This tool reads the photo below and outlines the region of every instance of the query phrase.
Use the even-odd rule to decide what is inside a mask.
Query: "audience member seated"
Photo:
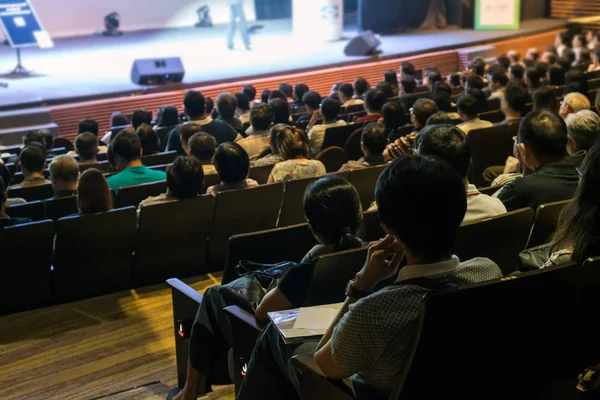
[[[526,167],[534,172],[517,179],[503,187],[497,196],[505,205],[509,212],[524,207],[529,207],[535,210],[539,205],[572,198],[577,187],[579,179],[575,166],[566,159],[567,154],[566,149],[568,138],[565,123],[559,117],[552,113],[544,110],[531,112],[524,118],[519,129],[517,150]]]
[[[600,118],[597,114],[590,110],[583,110],[576,113],[572,113],[568,115],[565,121],[567,126],[568,140],[567,147],[567,151],[573,164],[580,167],[587,153],[598,140],[600,136]]]
[[[269,105],[273,113],[273,120],[272,124],[278,124],[282,123],[289,124],[291,120],[290,117],[290,106],[286,99],[282,99],[277,98],[269,101]]]
[[[398,96],[399,92],[399,88],[398,77],[397,73],[393,70],[389,70],[384,72],[384,82],[389,85],[390,85],[394,94],[394,96]]]
[[[428,67],[425,71],[425,76],[423,79],[423,86],[427,87],[430,91],[433,91],[433,89],[436,83],[444,81],[443,80],[443,78],[438,68],[436,67]]]
[[[600,45],[597,46],[597,47],[592,50],[592,62],[589,66],[588,68],[588,72],[600,71]]]
[[[245,124],[249,124],[250,116],[250,102],[247,97],[244,93],[239,93],[235,95],[237,104],[236,113],[237,118],[244,127]]]
[[[179,123],[179,116],[177,108],[174,106],[166,106],[159,109],[156,118],[156,124],[153,129],[157,130],[168,128],[175,128]]]
[[[237,99],[234,95],[230,93],[225,92],[217,95],[217,111],[218,117],[216,118],[218,121],[222,121],[232,126],[238,134],[242,132],[242,123],[235,115],[237,108]]]
[[[600,223],[598,209],[600,202],[598,198],[598,189],[600,182],[598,172],[600,168],[600,143],[596,143],[590,150],[581,168],[581,179],[572,201],[567,204],[560,215],[557,226],[557,230],[553,238],[551,250],[552,254],[544,267],[548,267],[573,262],[582,263],[588,258],[598,256],[600,245]]]
[[[457,103],[457,109],[461,119],[463,122],[457,126],[467,135],[471,130],[485,128],[493,126],[491,122],[479,119],[479,106],[478,101],[472,94],[465,94],[460,97]]]
[[[153,155],[161,152],[161,149],[158,136],[151,126],[148,124],[144,123],[136,129],[135,133],[139,138],[141,143],[143,156]]]
[[[198,132],[193,134],[187,142],[187,148],[186,153],[202,165],[204,176],[217,174],[217,171],[213,163],[213,159],[216,151],[217,143],[213,136],[203,132]],[[182,137],[186,135],[186,128],[182,132]]]
[[[309,88],[307,84],[303,83],[299,83],[295,85],[293,95],[293,100],[291,104],[290,103],[291,108],[295,111],[299,108],[304,106],[304,104],[302,100],[305,93],[309,92]]]
[[[463,222],[470,222],[506,213],[506,209],[501,201],[479,192],[475,186],[469,183],[468,179],[468,175],[471,162],[471,154],[468,142],[467,137],[460,129],[453,125],[434,125],[425,127],[421,132],[418,150],[419,155],[425,157],[430,157],[448,162],[461,177],[466,186],[467,198],[467,209]]]
[[[586,35],[584,34],[577,34],[573,36],[572,43],[572,48],[575,52],[577,56],[584,48],[587,49],[587,42]]]
[[[454,121],[448,114],[442,111],[439,111],[434,114],[430,117],[428,119],[426,123],[426,128],[427,126],[440,125],[444,125],[448,124],[453,125],[453,121]]]
[[[312,279],[315,259],[319,256],[362,246],[362,242],[356,235],[362,223],[362,213],[359,196],[355,188],[344,179],[336,176],[328,176],[315,181],[307,187],[304,197],[304,214],[314,236],[318,243],[304,257],[301,263],[289,270],[276,287],[270,290],[263,298],[256,311],[256,318],[263,321],[268,321],[267,313],[304,306]],[[222,310],[226,305],[220,294],[220,286],[215,286],[208,289],[204,296],[190,334],[187,373],[185,386],[181,392],[177,389],[170,390],[168,398],[174,400],[195,400],[205,376],[212,371],[215,364],[219,364],[218,360],[227,360],[228,354],[231,344],[231,328],[227,319],[222,317]]]
[[[111,116],[111,131],[106,132],[104,136],[99,141],[107,145],[111,142],[113,134],[112,133],[112,129],[119,127],[124,127],[129,125],[129,121],[125,115],[121,112],[114,112]]]
[[[131,120],[131,124],[134,131],[136,130],[144,124],[151,125],[152,121],[152,113],[153,112],[142,109],[139,110],[135,110],[132,115]]]
[[[354,94],[353,98],[356,99],[360,100],[364,100],[365,93],[370,89],[370,85],[369,83],[365,78],[361,77],[357,77],[354,82],[353,85],[354,90]]]
[[[440,90],[433,95],[433,100],[440,111],[444,112],[448,117],[449,119],[459,121],[461,116],[455,112],[455,107],[453,103],[452,104],[451,94],[444,90]]]
[[[261,103],[264,104],[268,104],[269,99],[271,92],[271,90],[269,89],[265,89],[261,94],[261,100],[260,102],[256,101],[253,103],[257,104]]]
[[[512,65],[520,62],[521,55],[520,54],[517,50],[509,50],[507,53],[507,57],[508,57]]]
[[[462,84],[462,74],[458,72],[455,72],[448,75],[447,80],[448,84],[453,88],[459,89],[463,89]]]
[[[290,126],[286,124],[279,124],[272,126],[269,132],[268,141],[271,153],[263,157],[258,159],[251,162],[251,166],[254,167],[269,165],[273,165],[278,163],[283,160],[279,152],[277,145],[277,135],[282,131],[290,128]]]
[[[384,171],[377,184],[376,197],[381,223],[389,236],[371,245],[364,267],[348,285],[346,301],[320,342],[308,341],[292,346],[285,346],[276,328],[271,325],[264,330],[257,342],[237,398],[241,400],[255,398],[258,392],[263,399],[296,398],[298,380],[293,369],[285,367],[294,353],[314,354],[315,362],[325,376],[333,379],[350,378],[358,398],[376,399],[388,397],[409,357],[424,296],[431,288],[414,278],[427,278],[445,285],[459,286],[502,277],[501,271],[491,260],[479,258],[462,262],[452,254],[455,236],[466,212],[466,195],[463,183],[458,175],[447,163],[413,156],[399,158]],[[396,283],[374,292],[377,285],[393,277],[398,273]],[[399,271],[400,263],[404,258],[407,264]]]
[[[549,66],[547,74],[548,80],[548,85],[556,87],[565,85],[565,72],[561,66],[557,64]]]
[[[138,212],[143,207],[152,204],[176,201],[190,199],[198,196],[204,194],[204,175],[202,165],[193,158],[185,156],[178,156],[172,164],[166,170],[167,189],[166,193],[145,199],[139,205]]]
[[[9,190],[16,187],[30,187],[43,185],[51,182],[44,177],[44,171],[46,167],[46,151],[43,145],[37,142],[31,142],[20,152],[19,159],[20,166],[24,179],[20,184],[8,187]]]
[[[51,152],[53,143],[53,136],[51,131],[47,129],[41,129],[37,132],[42,136],[44,142],[41,142],[44,146],[47,152]]]
[[[134,133],[122,131],[111,141],[110,151],[114,158],[117,169],[121,172],[108,178],[108,185],[111,190],[117,191],[122,187],[132,186],[159,181],[163,181],[167,178],[165,172],[158,170],[153,170],[143,165],[141,160],[142,154],[141,142],[139,137]]]
[[[247,132],[251,132],[248,137],[242,139],[240,135],[236,141],[243,149],[244,149],[251,161],[258,159],[259,155],[269,147],[268,140],[269,131],[268,130],[273,122],[274,116],[271,107],[267,104],[260,104],[252,107],[250,114],[250,118],[251,126]]]
[[[244,149],[237,143],[223,143],[217,148],[214,158],[214,164],[221,180],[220,184],[211,186],[207,189],[207,193],[215,196],[221,192],[232,190],[249,188],[258,186],[258,183],[254,180],[247,178],[250,164],[248,155]],[[258,105],[253,107],[253,109],[264,105]]]
[[[505,70],[499,67],[495,69],[493,73],[490,76],[489,88],[492,92],[488,99],[500,99],[504,97],[504,92],[505,88],[508,83],[508,77]]]
[[[568,31],[562,31],[557,34],[554,45],[555,45],[557,52],[558,56],[563,56],[564,51],[569,48],[571,47],[571,39],[570,35]]]
[[[520,124],[522,116],[525,113],[527,100],[528,96],[526,90],[521,86],[515,83],[510,83],[506,86],[501,103],[501,110],[505,118],[500,124]]]
[[[365,96],[365,100],[364,107],[367,113],[368,114],[353,121],[357,124],[361,124],[369,122],[376,122],[382,117],[381,112],[382,107],[388,101],[385,95],[382,90],[376,89],[372,89],[367,92]]]
[[[383,153],[385,161],[391,161],[405,154],[411,154],[413,151],[414,143],[421,129],[426,125],[428,120],[431,116],[439,111],[436,104],[433,100],[420,98],[416,101],[410,111],[411,117],[411,121],[416,130],[408,135],[399,138],[387,146]]]
[[[385,164],[383,153],[388,142],[387,141],[386,128],[378,123],[369,123],[363,130],[361,136],[361,150],[364,156],[356,161],[352,160],[348,162],[341,167],[340,171],[359,169]]]
[[[414,76],[410,75],[403,75],[400,82],[401,86],[401,90],[403,95],[409,94],[413,94],[418,86],[418,82]]]
[[[257,93],[256,88],[252,85],[244,85],[240,93],[245,94],[248,99],[249,102],[255,102]]]
[[[314,91],[309,91],[305,93],[302,100],[305,105],[305,107],[307,114],[300,116],[297,120],[298,123],[308,122],[312,120],[315,113],[320,113],[319,111],[322,98],[318,92]],[[320,114],[318,116],[320,119]]]
[[[78,129],[77,133],[78,135],[82,133],[87,132],[91,133],[98,138],[99,132],[99,126],[97,121],[93,119],[89,118],[83,118],[78,124]],[[100,142],[98,146],[98,152],[106,152],[107,150],[106,143]]]
[[[329,128],[343,126],[347,125],[346,121],[337,119],[339,116],[341,109],[341,105],[339,101],[330,97],[327,97],[322,101],[319,114],[322,119],[321,124],[313,124],[308,134],[310,145],[310,156],[315,157],[321,150],[325,135],[325,131]],[[317,115],[318,114],[314,113],[313,118]]]
[[[322,161],[308,159],[309,151],[309,141],[307,135],[302,131],[293,127],[279,128],[275,138],[277,147],[280,155],[283,160],[275,165],[268,179],[268,183],[321,176],[327,173]]]
[[[600,31],[593,30],[589,30],[586,35],[586,37],[588,44],[588,49],[593,50],[599,46],[600,46]]]
[[[565,96],[561,104],[559,111],[559,115],[564,119],[571,113],[576,113],[582,110],[591,110],[591,104],[587,96],[576,92],[574,93],[570,93]]]
[[[65,155],[61,155],[54,158],[49,167],[50,173],[50,178],[54,192],[52,199],[58,199],[68,197],[72,197],[77,195],[77,182],[80,174],[79,171],[79,165],[72,157]],[[95,136],[93,140],[97,140]]]
[[[80,214],[93,214],[105,212],[113,209],[113,196],[110,190],[107,181],[100,171],[93,169],[87,169],[80,177],[77,187],[77,205]]]
[[[98,141],[97,137],[92,134],[88,132],[77,135],[74,143],[75,151],[76,155],[79,156],[79,165],[93,164],[97,164],[98,145]]]
[[[527,86],[524,79],[525,74],[525,70],[523,66],[520,64],[512,64],[509,69],[509,80],[518,84],[524,87],[526,87]]]
[[[544,86],[534,91],[532,95],[533,107],[532,111],[538,111],[547,110],[552,112],[557,115],[559,111],[559,106],[557,98],[553,90],[545,86]]]
[[[7,215],[6,211],[7,203],[6,205],[7,199],[7,194],[6,194],[4,181],[0,176],[0,229],[11,226],[23,224],[32,222],[27,218],[12,218]]]
[[[214,136],[218,144],[234,141],[238,135],[235,129],[227,123],[218,120],[214,120],[206,113],[205,108],[206,102],[204,96],[199,92],[190,90],[186,92],[184,99],[184,111],[188,119],[187,124],[197,124],[203,126],[203,131]],[[176,151],[183,156],[184,153],[180,140],[181,130],[182,126],[179,126],[169,133],[167,147],[167,151]]]
[[[378,121],[378,123],[384,126],[387,137],[390,142],[392,142],[401,136],[400,128],[404,127],[409,122],[406,117],[405,111],[401,104],[395,100],[391,102],[387,102],[382,109],[383,118]]]
[[[354,87],[350,84],[345,83],[339,86],[338,93],[338,97],[343,107],[347,107],[356,105],[360,105],[365,104],[363,100],[354,98]]]

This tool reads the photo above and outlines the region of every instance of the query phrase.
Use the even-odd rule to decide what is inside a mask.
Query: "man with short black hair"
[[[525,74],[525,68],[520,64],[516,63],[511,65],[508,71],[509,73],[509,79],[518,82],[520,85],[525,86],[524,78]]]
[[[554,64],[549,66],[547,73],[548,79],[549,80],[548,84],[551,86],[563,86],[565,83],[565,74],[564,70],[559,64]]]
[[[310,145],[310,156],[315,157],[321,150],[326,130],[329,128],[343,126],[347,125],[346,121],[338,119],[341,109],[341,105],[339,101],[331,97],[328,97],[322,100],[319,115],[322,119],[322,123],[313,125],[308,132],[308,137]],[[316,114],[312,115],[314,119]]]
[[[86,132],[92,133],[99,140],[98,136],[99,134],[99,125],[97,121],[93,119],[88,117],[83,119],[79,121],[77,133],[80,134]],[[102,153],[107,151],[107,147],[105,143],[99,141],[98,146],[98,152],[102,152]]]
[[[115,175],[111,176],[107,179],[108,185],[111,190],[117,191],[122,187],[126,187],[166,180],[166,175],[164,171],[150,169],[142,164],[142,149],[141,142],[138,136],[134,133],[126,131],[121,131],[111,142],[111,150],[117,167],[121,172]]]
[[[242,133],[242,122],[235,116],[237,108],[237,98],[232,94],[227,92],[223,92],[218,95],[216,102],[216,108],[219,115],[218,116],[217,120],[222,121],[228,124],[234,128],[238,133]]]
[[[12,226],[33,222],[27,218],[12,218],[6,213],[7,201],[7,197],[5,185],[4,181],[0,176],[0,229],[7,227]]]
[[[504,91],[507,84],[509,80],[505,70],[500,68],[495,70],[494,70],[490,77],[489,84],[489,88],[492,92],[490,96],[489,95],[489,100],[496,99],[502,99],[504,96]]]
[[[600,136],[600,118],[597,114],[590,110],[582,110],[578,112],[569,114],[565,120],[567,127],[568,140],[566,149],[570,157],[570,161],[578,167],[580,167],[587,153],[598,140]]]
[[[211,116],[206,114],[205,106],[205,99],[203,95],[197,91],[190,90],[186,92],[184,99],[184,111],[188,118],[187,124],[194,124],[201,125],[206,133],[213,135],[219,144],[236,140],[238,133],[233,127],[223,121],[213,120]],[[182,124],[172,130],[169,134],[167,145],[167,151],[176,151],[180,154],[184,154],[180,140]]]
[[[248,99],[249,102],[253,102],[255,100],[256,96],[256,88],[252,85],[246,85],[242,87],[241,93],[245,94]]]
[[[406,61],[401,64],[399,73],[401,77],[406,76],[413,76],[413,78],[416,71],[414,65],[410,62]]]
[[[467,196],[467,209],[463,223],[470,222],[506,213],[506,208],[500,200],[480,193],[475,186],[469,183],[468,176],[471,163],[471,154],[466,135],[460,129],[453,125],[435,125],[433,126],[427,126],[420,132],[418,152],[420,156],[430,157],[448,162],[461,177],[466,186]]]
[[[457,103],[457,109],[461,119],[463,122],[457,126],[467,135],[471,130],[485,128],[494,126],[491,122],[479,119],[479,105],[476,98],[468,93],[460,97]]]
[[[537,210],[538,205],[572,198],[579,183],[579,177],[574,165],[565,159],[567,155],[566,148],[568,141],[567,130],[564,121],[551,112],[546,110],[530,112],[521,123],[517,140],[517,150],[526,167],[535,172],[516,179],[502,188],[497,197],[503,202],[509,212],[526,206]]]
[[[134,131],[144,124],[150,125],[152,121],[153,116],[151,111],[148,111],[143,109],[139,109],[134,111],[131,118],[131,124],[133,128]]]
[[[236,141],[246,152],[250,160],[256,160],[262,152],[269,148],[268,139],[270,125],[273,123],[274,115],[272,109],[268,104],[260,104],[253,106],[250,112],[250,118],[252,133],[247,137],[240,140],[239,137]]]
[[[79,178],[79,166],[76,160],[69,156],[65,155],[61,155],[54,158],[49,167],[50,173],[50,178],[54,192],[52,200],[63,198],[77,196],[77,182]]]
[[[526,105],[528,97],[527,92],[524,88],[516,83],[511,82],[506,85],[501,103],[501,111],[503,112],[505,119],[500,123],[513,124],[511,123],[520,124],[522,116],[526,109]]]
[[[304,106],[302,99],[305,93],[309,92],[309,88],[307,84],[303,83],[299,83],[295,85],[293,93],[293,102],[289,105],[295,110]]]
[[[314,91],[309,91],[305,93],[302,100],[305,105],[306,110],[307,114],[300,116],[297,121],[298,123],[307,122],[311,120],[314,113],[319,112],[321,102],[322,98],[318,92]]]
[[[371,244],[364,266],[347,285],[345,302],[318,344],[314,340],[286,346],[274,324],[270,324],[261,334],[255,346],[243,381],[237,396],[237,400],[297,398],[298,379],[293,368],[289,368],[291,357],[296,354],[314,354],[314,361],[323,375],[331,379],[349,378],[359,399],[387,399],[408,363],[411,347],[418,332],[418,321],[425,295],[438,285],[455,287],[503,277],[499,267],[490,259],[478,258],[461,262],[452,252],[457,232],[465,216],[467,202],[464,183],[448,163],[417,156],[407,156],[398,159],[384,170],[377,183],[375,196],[381,223],[388,236]],[[395,282],[376,291],[375,287],[397,275]],[[399,269],[403,259],[406,265]]]
[[[383,91],[379,89],[372,89],[367,92],[365,96],[365,100],[364,107],[367,115],[359,118],[354,121],[355,124],[361,124],[369,122],[375,122],[382,118],[381,111],[384,104],[388,101]]]
[[[197,133],[203,132],[203,128],[201,125],[191,124],[187,124],[182,126],[180,137],[180,139],[184,153],[187,155],[191,155],[189,143],[190,138]]]
[[[269,105],[273,113],[273,120],[272,124],[277,124],[281,123],[288,124],[290,123],[290,105],[286,99],[275,98],[275,99],[269,101]]]
[[[347,107],[356,105],[360,105],[364,104],[364,100],[353,98],[354,94],[354,89],[351,84],[343,83],[338,89],[338,97],[343,107]]]
[[[215,174],[217,173],[215,166],[214,168],[213,160],[217,145],[216,141],[213,136],[202,132],[197,132],[188,141],[188,154],[195,159],[202,165],[205,176]]]
[[[247,96],[243,93],[239,93],[235,95],[237,104],[236,113],[237,117],[242,125],[242,127],[247,123],[249,123],[250,105],[250,101]]]
[[[75,140],[74,144],[76,153],[79,157],[79,164],[97,164],[98,145],[98,141],[97,137],[87,131],[78,135]]]
[[[404,94],[410,94],[414,93],[418,85],[418,83],[416,79],[411,75],[404,75],[401,79],[400,83],[402,87],[402,90]]]
[[[478,75],[482,77],[484,76],[486,67],[486,63],[485,61],[482,57],[478,56],[473,59],[469,65],[469,70]]]
[[[368,91],[370,87],[369,83],[365,78],[361,77],[357,77],[354,82],[353,85],[354,90],[354,94],[353,98],[355,99],[364,100],[364,96],[367,91]]]
[[[361,150],[364,156],[355,161],[353,160],[349,161],[341,167],[340,171],[359,169],[367,168],[373,166],[381,165],[386,163],[383,156],[383,151],[385,150],[387,143],[387,133],[384,126],[378,123],[369,123],[363,130],[361,136]]]
[[[8,187],[8,190],[17,187],[29,187],[38,186],[50,183],[50,181],[45,178],[44,173],[46,166],[46,151],[44,146],[37,142],[31,142],[20,152],[19,159],[20,166],[24,179],[20,184]]]

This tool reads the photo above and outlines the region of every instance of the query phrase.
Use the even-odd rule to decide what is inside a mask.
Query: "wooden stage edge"
[[[254,85],[259,93],[266,89],[275,89],[280,82],[288,82],[294,85],[303,82],[308,84],[310,88],[324,94],[328,93],[335,82],[351,82],[358,76],[362,76],[373,84],[383,80],[383,75],[386,70],[398,68],[402,61],[411,61],[418,70],[435,64],[444,75],[464,68],[460,61],[459,52],[465,49],[483,45],[495,47],[497,55],[512,49],[517,50],[524,54],[529,47],[537,47],[542,49],[554,42],[554,38],[561,29],[556,29],[522,37],[518,37],[445,50],[363,63],[300,72],[277,74],[255,79],[238,80],[210,85],[192,87],[201,91],[206,96],[215,99],[218,94],[226,91],[237,93],[245,83]],[[116,111],[131,113],[137,109],[145,109],[155,111],[164,105],[174,105],[181,109],[182,99],[185,91],[191,87],[186,87],[157,93],[109,98],[51,106],[52,118],[59,126],[59,135],[73,140],[76,135],[78,121],[85,117],[92,117],[99,122],[101,131],[108,131],[111,114]]]

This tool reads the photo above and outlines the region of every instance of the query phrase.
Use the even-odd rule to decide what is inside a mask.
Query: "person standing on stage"
[[[231,51],[234,46],[234,38],[235,32],[237,25],[237,21],[239,18],[239,26],[244,44],[247,50],[250,50],[250,42],[246,20],[243,5],[243,0],[228,0],[230,8],[230,22],[228,34],[228,47]]]

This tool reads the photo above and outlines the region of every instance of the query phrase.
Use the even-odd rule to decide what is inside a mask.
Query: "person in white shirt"
[[[458,112],[463,123],[459,124],[458,126],[466,135],[472,130],[494,126],[491,122],[479,119],[479,105],[476,97],[469,94],[467,94],[460,97],[457,103]]]
[[[345,83],[339,86],[337,94],[340,101],[343,107],[347,107],[356,105],[360,105],[364,104],[364,100],[353,98],[354,94],[354,87],[350,84]]]
[[[310,145],[310,156],[315,157],[321,150],[326,130],[329,128],[348,125],[345,120],[336,120],[340,113],[341,105],[339,101],[331,97],[327,97],[321,102],[320,113],[323,119],[322,123],[318,125],[314,125],[308,134]]]
[[[251,161],[258,159],[262,152],[269,149],[268,136],[269,138],[269,128],[273,122],[274,116],[272,109],[268,104],[260,104],[255,106],[251,109],[250,116],[250,120],[252,129],[252,133],[247,137],[243,139],[240,134],[236,140],[236,141],[247,153]]]
[[[488,100],[497,99],[502,99],[504,96],[504,91],[507,84],[509,80],[506,72],[503,68],[499,67],[495,69],[489,75],[489,87],[492,92]]]
[[[429,157],[446,161],[456,170],[464,181],[467,194],[467,210],[464,218],[463,223],[476,221],[480,219],[496,216],[507,212],[503,203],[498,199],[480,193],[475,186],[469,183],[468,178],[468,172],[470,167],[471,155],[466,135],[459,129],[452,125],[435,125],[425,127],[420,133],[420,141],[418,149],[419,156]]]

